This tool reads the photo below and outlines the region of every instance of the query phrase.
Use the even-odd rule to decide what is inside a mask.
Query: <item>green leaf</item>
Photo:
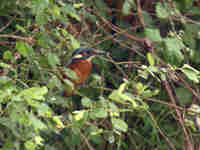
[[[8,60],[9,60],[13,58],[12,56],[12,52],[10,51],[5,51],[3,57],[3,59]]]
[[[77,8],[81,8],[85,5],[82,3],[76,3],[72,5],[74,6],[72,7]]]
[[[71,80],[65,79],[63,81],[64,83],[64,87],[66,91],[70,93],[74,90],[74,86],[73,82],[69,81]]]
[[[197,70],[187,64],[183,64],[185,65],[181,68],[181,70],[188,78],[189,79],[196,83],[199,83],[200,75],[200,71]]]
[[[132,93],[124,92],[126,93],[122,93],[121,92],[120,97],[123,101],[128,101],[132,103],[132,107],[135,108],[139,107],[138,106],[138,104],[136,102],[136,97],[131,94]]]
[[[7,76],[0,76],[0,84],[5,84],[9,82],[10,81],[12,80]]]
[[[48,88],[51,89],[55,88],[56,87],[61,87],[62,83],[61,82],[58,78],[57,76],[52,76],[52,77],[49,81],[47,85]]]
[[[46,87],[40,87],[42,88],[38,87],[34,87],[32,88],[26,89],[22,91],[19,95],[24,97],[25,99],[30,100],[28,99],[41,100],[45,100],[44,95],[47,94],[48,90]]]
[[[86,107],[91,108],[93,105],[92,101],[88,98],[87,97],[83,97],[81,100],[83,106]]]
[[[60,116],[54,116],[53,118],[53,122],[54,120],[57,125],[58,126],[60,127],[58,128],[64,128],[65,127],[62,121],[62,117]]]
[[[70,37],[72,47],[74,50],[80,48],[80,44],[78,40],[76,40],[72,35],[68,36]]]
[[[11,69],[11,66],[5,63],[1,62],[0,63],[0,67],[4,68],[5,69]]]
[[[145,36],[147,36],[149,40],[156,42],[161,42],[162,40],[161,36],[160,35],[160,31],[158,29],[152,28],[145,28],[144,32]]]
[[[176,93],[177,97],[181,100],[178,102],[181,102],[179,103],[183,105],[181,106],[185,106],[187,104],[191,104],[193,100],[192,96],[193,96],[191,92],[189,91],[187,90],[189,89],[183,88],[179,87],[181,88],[176,88]]]
[[[71,17],[77,20],[77,21],[81,21],[81,19],[77,13],[75,8],[74,10],[74,7],[71,5],[70,4],[66,5],[65,7],[63,7],[62,11]]]
[[[114,128],[118,130],[123,132],[127,132],[128,128],[128,124],[127,126],[126,122],[124,122],[124,121],[120,119],[112,118],[111,120],[113,127]]]
[[[106,5],[106,3],[102,0],[94,0],[95,6],[96,6],[98,11],[99,11],[99,14],[103,17],[107,16],[106,15],[105,11],[106,12],[108,12],[109,8],[108,9],[108,5]]]
[[[52,116],[52,112],[50,107],[46,104],[45,103],[41,103],[37,109],[38,115],[44,117],[51,117]]]
[[[60,60],[57,55],[52,53],[48,53],[48,56],[47,57],[49,65],[53,68],[57,67],[55,66],[59,64],[60,64]]]
[[[124,82],[126,83],[122,83],[119,88],[118,90],[120,94],[121,93],[124,92],[128,84],[128,82]]]
[[[41,12],[40,14],[39,12],[36,16],[36,23],[41,26],[47,24],[48,22],[48,17],[45,13]]]
[[[107,111],[103,108],[97,108],[95,109],[90,112],[90,114],[92,117],[93,119],[93,117],[96,118],[106,118],[108,115]]]
[[[123,5],[122,12],[124,16],[125,14],[125,16],[130,14],[132,10],[132,8],[136,8],[136,5],[134,0],[126,0]]]
[[[174,65],[178,65],[184,60],[184,56],[181,52],[181,49],[185,48],[185,46],[182,41],[181,41],[176,38],[166,38],[165,40],[164,38],[165,51],[162,53],[164,53],[164,57],[170,64]]]
[[[76,111],[72,112],[75,114],[75,117],[74,117],[76,121],[82,120],[84,117],[84,113],[85,115],[86,110],[82,110],[80,111]]]
[[[31,46],[24,42],[17,42],[16,44],[16,48],[21,55],[25,57],[30,56],[33,54],[33,50]]]
[[[26,29],[18,24],[16,24],[16,28],[21,31],[21,32],[26,33]]]
[[[116,107],[118,106],[113,103],[109,103],[110,115],[112,117],[119,117],[120,116],[119,109],[120,108]]]
[[[30,120],[31,121],[29,121],[35,130],[42,130],[47,129],[46,123],[45,125],[40,119],[36,118],[37,117],[32,114],[29,115]]]
[[[45,140],[40,136],[35,136],[34,139],[36,145],[43,145],[43,143],[41,143]]]
[[[119,97],[120,93],[118,90],[113,90],[111,94],[109,95],[109,99],[114,100],[112,101],[122,102],[120,96]]]
[[[158,2],[156,6],[156,14],[158,18],[164,19],[168,19],[168,18],[170,14],[169,15],[169,10],[165,7],[159,2]]]
[[[151,53],[147,53],[147,58],[150,65],[153,66],[155,65],[155,60],[152,54]]]
[[[25,148],[28,150],[36,150],[37,145],[33,142],[31,141],[26,141],[24,144]]]
[[[79,78],[76,73],[77,72],[75,72],[72,70],[68,68],[63,68],[63,74],[72,80],[79,80]]]

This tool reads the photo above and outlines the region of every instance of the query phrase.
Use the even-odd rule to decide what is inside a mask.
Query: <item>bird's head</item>
[[[96,56],[104,56],[106,53],[102,51],[91,49],[93,48],[87,48],[83,49],[79,48],[80,49],[76,49],[72,54],[72,59],[77,60],[84,60],[91,61],[93,57],[94,58]]]

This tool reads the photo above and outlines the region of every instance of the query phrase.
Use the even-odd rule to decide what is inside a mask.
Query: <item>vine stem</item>
[[[182,126],[184,134],[186,138],[187,145],[188,149],[187,147],[188,150],[193,150],[192,144],[191,144],[189,136],[186,129],[184,125],[184,120],[183,122],[182,116],[180,110],[179,110],[176,108],[175,110],[178,117],[178,121],[179,121],[181,126]],[[170,98],[171,102],[175,105],[176,105],[175,99],[173,95],[172,91],[169,84],[167,80],[163,81],[165,88]]]

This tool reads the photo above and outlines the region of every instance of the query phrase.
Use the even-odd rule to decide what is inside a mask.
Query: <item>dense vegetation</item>
[[[180,150],[186,149],[190,150],[199,148],[200,119],[199,115],[200,109],[200,47],[199,43],[200,37],[200,1],[194,0],[119,0],[0,0],[0,150],[61,150],[65,149],[92,150],[121,150],[138,149],[136,150],[156,149],[163,150],[167,149]],[[83,48],[88,47],[98,49],[110,53],[107,57],[95,58],[93,72],[88,82],[75,91],[75,95],[67,99],[61,96],[63,90],[74,85],[68,80],[65,85],[60,81],[61,77],[59,70],[64,69],[68,75],[74,76],[72,71],[66,69],[66,65],[73,51],[79,47]]]

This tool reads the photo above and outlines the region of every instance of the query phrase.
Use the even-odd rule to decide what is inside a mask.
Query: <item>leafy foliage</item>
[[[200,73],[199,28],[200,2],[192,0],[157,1],[133,0],[106,1],[99,0],[0,0],[0,149],[5,150],[9,149],[24,150],[49,150],[74,149],[126,149],[171,149],[199,149],[199,127],[199,87]],[[106,58],[99,57],[94,59],[93,72],[88,82],[80,88],[74,86],[70,80],[61,78],[63,74],[74,80],[80,79],[74,72],[66,67],[74,50],[81,47],[91,47],[109,52]],[[75,95],[67,99],[61,96],[64,90],[75,90]]]

